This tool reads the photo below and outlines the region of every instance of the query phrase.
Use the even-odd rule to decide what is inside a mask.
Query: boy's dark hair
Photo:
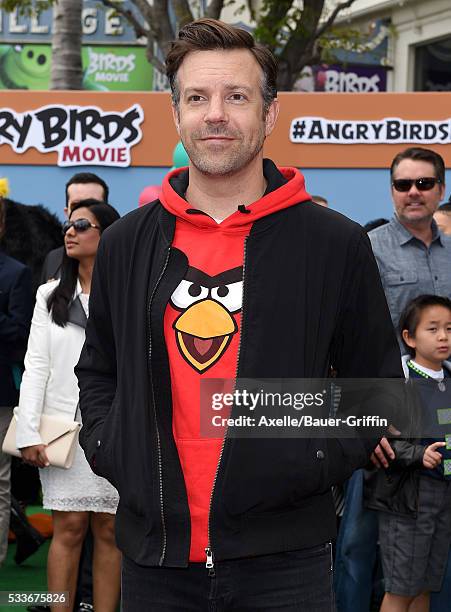
[[[68,188],[73,184],[83,184],[94,183],[99,185],[103,188],[104,192],[103,201],[108,204],[109,193],[109,189],[105,181],[97,175],[93,173],[86,172],[82,172],[76,174],[72,176],[66,184],[65,188],[66,202],[66,207],[68,207]]]
[[[47,305],[48,311],[52,313],[52,320],[61,327],[65,327],[68,321],[70,305],[76,288],[78,275],[79,261],[68,256],[64,249],[61,267],[61,280],[49,297],[48,296]],[[115,208],[105,202],[94,199],[86,199],[75,203],[72,208],[71,214],[76,210],[83,207],[89,208],[90,211],[94,216],[100,228],[100,235],[110,225],[121,217]]]
[[[390,170],[390,177],[392,181],[395,170],[400,162],[407,158],[416,161],[421,161],[431,163],[435,170],[435,178],[440,180],[441,184],[445,184],[445,167],[443,158],[439,154],[432,150],[420,147],[410,147],[399,153],[395,157],[392,162]]]
[[[264,46],[256,42],[251,34],[245,30],[214,19],[205,18],[197,20],[186,25],[179,31],[177,39],[172,42],[170,50],[166,58],[166,73],[171,88],[173,105],[177,110],[180,99],[180,92],[177,81],[177,72],[187,54],[196,51],[246,49],[250,51],[262,69],[263,73],[262,94],[264,105],[264,113],[266,114],[272,102],[277,96],[277,65],[273,54]]]
[[[412,299],[407,305],[400,316],[398,327],[399,332],[402,339],[402,334],[403,330],[407,330],[410,337],[414,337],[417,329],[421,314],[425,308],[432,306],[441,306],[451,311],[451,299],[441,296],[425,294]],[[415,355],[415,350],[404,343],[406,349],[412,357]]]
[[[437,208],[436,212],[438,212],[450,215],[451,213],[451,201],[449,201],[441,205]]]

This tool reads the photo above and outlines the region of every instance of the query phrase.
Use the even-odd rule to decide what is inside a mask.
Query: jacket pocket
[[[323,440],[303,440],[285,439],[281,445],[281,440],[271,439],[261,439],[245,445],[243,440],[232,440],[241,443],[233,450],[232,459],[226,469],[224,485],[222,489],[224,502],[230,514],[235,516],[248,514],[250,516],[265,513],[284,513],[303,505],[308,497],[322,493],[326,482],[325,446]]]
[[[95,442],[95,446],[92,469],[98,475],[108,480],[111,484],[117,488],[118,477],[116,472],[115,463],[115,436],[118,408],[118,402],[114,400],[111,408],[100,431],[100,435],[98,435]]]
[[[373,469],[364,471],[364,506],[370,509],[387,512],[403,516],[416,517],[418,509],[419,471],[414,469],[396,470],[377,470]]]

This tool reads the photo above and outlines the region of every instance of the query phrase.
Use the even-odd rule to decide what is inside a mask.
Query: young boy
[[[451,377],[451,364],[446,361],[451,353],[451,302],[448,298],[424,294],[411,301],[401,315],[399,327],[402,338],[409,353],[403,360],[406,378],[414,379],[422,400],[421,421],[421,438],[414,443],[402,442],[396,458],[391,467],[379,476],[389,483],[385,499],[387,511],[379,511],[379,533],[386,592],[380,612],[428,612],[430,591],[440,591],[446,568],[451,540]]]

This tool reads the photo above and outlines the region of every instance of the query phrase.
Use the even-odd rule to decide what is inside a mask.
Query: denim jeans
[[[331,612],[335,610],[333,599],[331,543],[295,551],[215,563],[214,577],[209,575],[204,563],[190,563],[187,568],[165,568],[143,567],[124,557],[122,568],[122,612],[279,612]]]
[[[377,553],[378,529],[377,513],[363,508],[363,470],[357,470],[347,483],[345,497],[345,505],[337,540],[334,579],[335,596],[338,612],[368,612],[370,608],[371,598],[373,587],[373,579]]]

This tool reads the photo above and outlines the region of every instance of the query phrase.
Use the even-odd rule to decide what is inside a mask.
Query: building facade
[[[367,0],[356,0],[352,7],[344,11],[338,22],[342,26],[352,25],[364,29],[381,20],[388,25],[389,37],[387,63],[390,68],[387,75],[387,90],[396,92],[415,91],[451,91],[451,0]],[[330,6],[336,5],[336,0],[331,0]]]

